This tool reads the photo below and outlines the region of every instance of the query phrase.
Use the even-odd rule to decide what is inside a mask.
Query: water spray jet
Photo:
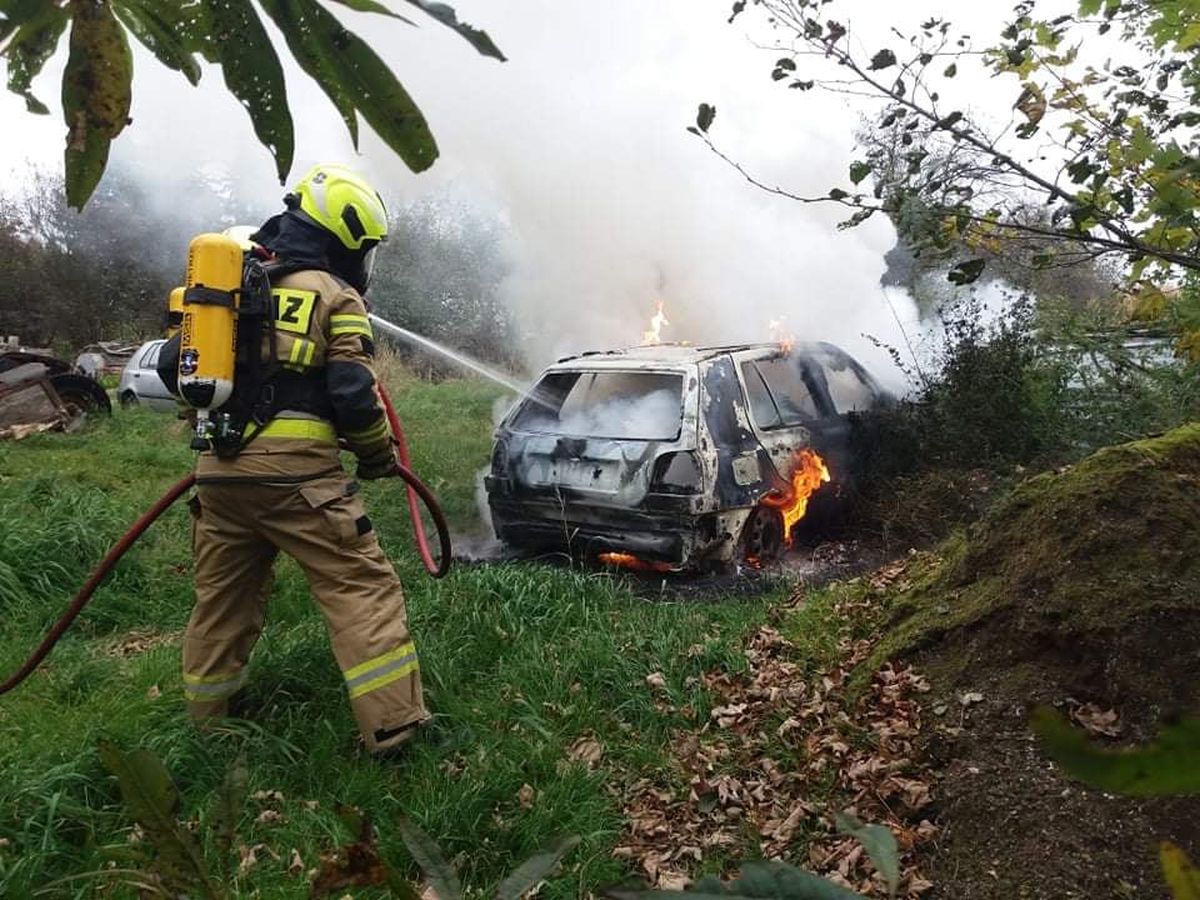
[[[371,312],[369,318],[373,324],[379,326],[392,335],[440,355],[467,369],[492,381],[519,395],[524,394],[528,388],[468,356],[403,327],[397,325]]]

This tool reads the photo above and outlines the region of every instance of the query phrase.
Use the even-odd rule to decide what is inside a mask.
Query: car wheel
[[[743,528],[741,543],[743,559],[752,565],[758,565],[776,560],[781,556],[785,545],[784,525],[782,517],[778,511],[764,506],[758,506],[752,511]]]
[[[139,405],[139,399],[133,391],[127,390],[119,396],[119,401],[122,408],[131,408]]]

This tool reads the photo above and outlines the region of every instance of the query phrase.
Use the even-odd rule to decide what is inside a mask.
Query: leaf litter
[[[842,598],[834,608],[840,627],[837,665],[807,675],[794,645],[773,627],[764,626],[746,640],[744,673],[710,670],[700,679],[714,700],[709,718],[693,730],[679,729],[672,735],[668,768],[632,777],[620,790],[627,825],[613,855],[635,862],[651,884],[661,889],[685,888],[707,858],[753,855],[795,863],[867,896],[888,897],[888,878],[878,871],[860,840],[841,831],[838,823],[849,820],[881,825],[893,834],[900,856],[899,897],[920,898],[934,886],[915,866],[916,850],[931,844],[939,835],[930,810],[934,797],[931,772],[917,760],[914,744],[929,731],[917,698],[931,690],[927,681],[911,667],[885,664],[856,698],[847,690],[850,673],[869,656],[880,635],[856,639],[853,628],[873,601]],[[873,592],[888,590],[905,575],[905,564],[888,565],[866,579]]]

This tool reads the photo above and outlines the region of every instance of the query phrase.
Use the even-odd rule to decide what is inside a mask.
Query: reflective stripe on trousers
[[[387,685],[419,670],[419,665],[414,642],[409,641],[389,652],[373,658],[346,671],[344,675],[350,699],[357,698]]]
[[[235,673],[226,673],[213,675],[201,676],[184,673],[185,691],[185,698],[190,701],[197,701],[202,702],[219,700],[229,697],[239,689],[245,683],[245,670],[243,669]]]

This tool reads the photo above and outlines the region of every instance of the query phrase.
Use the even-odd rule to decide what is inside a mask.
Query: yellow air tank
[[[178,379],[180,394],[189,405],[197,410],[196,435],[198,442],[209,437],[209,411],[222,405],[229,400],[233,389],[235,368],[237,293],[241,286],[243,263],[242,249],[235,240],[221,234],[207,233],[196,236],[190,243],[184,296]]]
[[[180,330],[183,317],[183,299],[185,291],[185,287],[175,287],[169,293],[165,336],[168,340],[174,337]]]

